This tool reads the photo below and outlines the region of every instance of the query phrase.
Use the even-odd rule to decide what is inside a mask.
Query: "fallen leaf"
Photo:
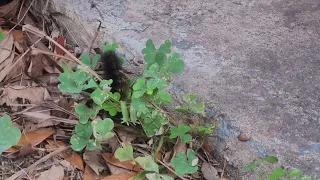
[[[71,151],[71,153],[69,153],[65,151],[65,152],[60,153],[63,158],[71,164],[75,166],[77,168],[83,171],[84,171],[84,164],[82,159],[80,155],[74,151]],[[67,145],[64,143],[60,141],[55,141],[48,139],[46,140],[48,143],[52,148],[66,147]]]
[[[84,171],[84,168],[83,161],[80,155],[78,154],[74,151],[72,151],[71,155],[63,155],[68,157],[65,157],[65,161],[66,160],[77,168],[83,171]]]
[[[46,59],[43,54],[39,54],[35,56],[32,56],[30,57],[32,65],[31,68],[30,76],[35,77],[37,77],[43,75],[43,73],[44,67],[49,66],[45,63],[46,61]]]
[[[14,41],[14,38],[12,33],[9,33],[0,43],[0,64],[4,62],[12,53],[12,49]]]
[[[0,100],[0,105],[2,105],[5,103],[8,105],[10,105],[12,101],[18,98],[27,99],[30,103],[35,104],[40,104],[44,102],[44,98],[46,89],[43,87],[34,87],[16,86],[10,86],[12,87],[7,87],[5,88]]]
[[[115,166],[109,163],[107,163],[108,168],[111,174],[120,174],[129,172],[131,171],[120,167]]]
[[[137,175],[137,173],[131,172],[127,172],[129,173],[116,174],[109,176],[107,176],[100,179],[102,180],[128,180],[133,177]]]
[[[65,47],[66,39],[65,41],[64,35],[63,37],[62,35],[58,37],[56,41],[59,45],[60,44],[62,47]],[[62,49],[57,46],[55,46],[55,51],[53,51],[60,55],[64,55],[65,53]]]
[[[41,175],[37,178],[35,179],[38,180],[63,180],[64,178],[64,170],[62,166],[60,165],[53,165],[49,170],[41,172]]]
[[[17,145],[18,146],[23,146],[29,144],[36,146],[37,145],[50,136],[55,133],[55,131],[50,129],[43,129],[45,130],[41,130],[30,132],[23,134],[22,135]]]
[[[13,32],[13,37],[15,41],[20,40],[18,39],[23,39],[24,37],[24,35],[22,31],[20,30],[13,30],[12,34]]]
[[[219,178],[218,173],[216,169],[210,164],[206,162],[204,162],[201,167],[201,171],[203,175],[206,180],[220,180],[220,176]]]
[[[118,167],[120,167],[128,170],[132,170],[138,172],[143,171],[143,169],[139,164],[133,165],[130,160],[122,162],[118,159],[111,153],[106,153],[108,152],[104,153],[103,152],[103,157],[106,162]]]
[[[176,143],[174,147],[174,151],[172,157],[174,157],[179,153],[181,152],[185,154],[187,150],[186,144],[183,144],[180,137],[178,138],[177,139]]]
[[[90,166],[86,165],[83,176],[83,180],[96,180],[101,178],[94,172]]]
[[[13,147],[11,147],[3,152],[8,153],[14,153],[19,151],[19,150]]]
[[[116,131],[118,136],[123,143],[129,143],[127,144],[131,143],[134,139],[136,139],[137,136],[133,135],[133,134],[126,131],[124,131],[118,128]]]
[[[22,157],[36,152],[38,151],[30,144],[27,144],[21,147],[19,152],[18,157]]]
[[[100,150],[95,150],[91,151],[85,150],[85,153],[83,155],[83,159],[86,164],[90,166],[97,175],[100,175],[100,171],[101,172],[107,168],[103,166],[100,162],[101,158],[101,154]]]
[[[120,144],[118,140],[114,135],[113,137],[112,137],[105,141],[110,145],[110,146],[113,152],[115,152],[120,146]]]

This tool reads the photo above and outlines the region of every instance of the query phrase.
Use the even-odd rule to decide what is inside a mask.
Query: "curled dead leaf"
[[[100,179],[102,180],[128,180],[133,177],[137,175],[138,174],[133,172],[129,172],[127,173],[116,174],[109,176],[107,176]]]
[[[17,145],[18,146],[23,146],[29,144],[33,145],[34,146],[38,145],[40,143],[50,136],[55,133],[55,131],[50,129],[43,129],[45,130],[41,130],[30,132],[23,134],[22,135]]]
[[[83,180],[95,180],[100,179],[100,176],[99,176],[94,172],[90,166],[86,165],[85,168],[83,176]]]
[[[12,87],[7,87],[5,88],[0,100],[0,105],[2,105],[5,103],[8,105],[12,104],[12,101],[16,100],[18,98],[27,99],[30,103],[35,104],[40,104],[44,102],[45,101],[44,96],[45,98],[45,93],[48,93],[45,87],[35,87],[15,86],[10,86]]]
[[[99,173],[106,169],[106,167],[101,164],[105,162],[100,162],[101,158],[101,152],[99,150],[95,150],[91,151],[86,150],[84,154],[83,155],[83,159],[86,164],[90,166],[97,175],[101,174]]]
[[[118,159],[111,153],[103,153],[103,157],[106,162],[118,167],[120,167],[128,170],[132,170],[138,172],[143,171],[143,169],[139,164],[133,165],[130,160],[122,162]]]

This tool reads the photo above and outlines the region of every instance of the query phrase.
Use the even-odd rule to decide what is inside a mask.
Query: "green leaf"
[[[212,131],[215,127],[214,125],[211,125],[208,127],[200,125],[198,129],[199,132],[205,134],[209,135],[210,133],[211,135]]]
[[[130,122],[134,124],[136,124],[138,119],[137,118],[137,113],[133,106],[132,105],[131,103],[130,110],[129,109],[130,113]]]
[[[294,169],[288,173],[288,176],[293,177],[298,177],[302,175],[302,171],[299,169]]]
[[[122,117],[123,115],[122,120],[123,120],[122,123],[127,123],[128,124],[130,120],[129,117],[129,115],[127,107],[125,102],[124,101],[120,101],[121,107]]]
[[[3,30],[0,28],[0,41],[2,41],[4,39],[4,33]],[[0,151],[1,152],[1,151]],[[1,154],[1,153],[0,153]]]
[[[278,159],[274,156],[266,156],[261,159],[262,160],[270,163],[274,163],[273,164],[278,162]]]
[[[268,179],[271,180],[278,180],[280,178],[285,176],[285,171],[281,168],[275,168],[275,169],[269,176],[268,174]]]
[[[163,90],[160,90],[156,95],[156,101],[155,99],[156,104],[163,104],[161,103],[170,104],[171,102],[171,96]]]
[[[252,162],[248,164],[247,165],[244,169],[244,172],[246,172],[254,169],[258,167],[259,164],[258,163],[254,161],[255,162]]]
[[[95,118],[101,108],[98,106],[94,106],[93,109],[88,108],[86,105],[82,104],[77,104],[75,110],[78,115],[79,115],[79,119],[80,123],[85,124],[87,123],[89,118]]]
[[[180,136],[181,138],[182,143],[184,143],[184,144],[189,141],[192,140],[192,136],[190,134],[186,134],[189,130],[190,132],[190,127],[183,124],[179,124],[181,125],[178,125],[178,127],[174,126],[171,127],[170,132],[171,132],[169,138],[172,139],[177,137]]]
[[[132,98],[131,103],[132,107],[134,108],[137,113],[137,117],[139,117],[143,114],[146,114],[148,112],[148,108],[145,106],[147,106],[146,102],[144,102],[142,98]]]
[[[171,41],[167,40],[166,40],[160,47],[158,51],[166,54],[170,54],[171,52],[171,45],[172,45]]]
[[[121,162],[129,160],[134,160],[133,155],[133,147],[131,145],[123,144],[122,143],[122,147],[118,148],[115,153],[115,157],[121,161]]]
[[[145,70],[143,76],[146,77],[157,77],[157,74],[159,70],[159,65],[156,63],[155,63],[151,65],[148,70]]]
[[[148,137],[151,137],[155,135],[159,135],[163,134],[164,128],[163,130],[163,126],[167,124],[169,121],[167,117],[159,111],[157,110],[153,110],[151,114],[152,115],[148,114],[142,117],[142,121],[141,121],[143,128],[145,132]]]
[[[99,141],[92,139],[90,139],[87,144],[87,148],[89,151],[96,150],[97,149],[102,150],[102,147]]]
[[[76,134],[73,134],[70,139],[71,146],[74,151],[80,151],[85,148],[88,142],[88,139],[82,137]]]
[[[2,154],[2,152],[8,149],[12,146],[16,145],[18,143],[21,136],[21,132],[20,132],[19,128],[13,125],[11,119],[9,115],[3,115],[0,119],[0,154]]]
[[[108,44],[104,45],[103,50],[105,52],[110,51],[115,52],[117,50],[118,46],[118,44],[116,43],[111,43],[113,44]]]
[[[114,127],[114,123],[110,118],[106,118],[103,120],[97,120],[92,123],[94,131],[94,137],[100,141],[106,140],[114,136],[115,135],[111,132]]]
[[[155,163],[152,157],[153,156],[147,155],[149,156],[142,157],[138,157],[134,160],[139,163],[144,170],[159,173],[159,167],[157,163]]]
[[[167,59],[166,54],[165,54],[161,52],[157,52],[155,56],[155,61],[160,67],[164,65],[167,61]]]
[[[136,82],[133,86],[133,90],[136,90],[134,91],[139,90],[140,90],[144,88],[145,86],[145,79],[143,78],[138,78]]]
[[[168,67],[169,65],[168,71],[174,73],[179,73],[183,71],[185,66],[184,62],[183,61],[180,57],[180,54],[178,53],[173,53],[170,57],[169,55],[168,62]]]
[[[199,160],[196,155],[194,151],[192,149],[188,149],[187,152],[188,163],[192,165],[192,166],[196,166],[198,164],[198,160]]]
[[[147,85],[147,90],[154,90],[155,88],[162,89],[166,88],[167,86],[166,80],[165,82],[162,78],[154,78],[156,79],[152,79],[147,82],[146,87]]]
[[[198,168],[197,166],[192,165],[192,162],[194,162],[194,159],[187,160],[187,157],[181,152],[171,160],[171,163],[174,167],[177,174],[177,175],[182,176],[186,174],[191,174],[197,172]],[[193,155],[190,155],[190,158],[194,158]]]
[[[90,97],[97,105],[102,106],[103,103],[108,99],[108,95],[102,90],[98,88],[96,89],[91,93]]]
[[[150,38],[148,41],[147,39],[146,46],[147,47],[142,50],[142,54],[146,54],[151,52],[155,52],[156,50],[156,49],[152,40]]]
[[[116,112],[121,112],[121,110],[118,106],[118,104],[111,101],[106,101],[102,104],[104,105],[102,106],[105,111],[108,111],[111,116],[114,116],[118,113]]]
[[[93,132],[91,122],[84,124],[78,123],[75,127],[75,133],[79,136],[84,137],[82,138],[88,139],[90,138]]]
[[[95,67],[96,67],[99,60],[100,60],[101,56],[100,54],[96,54],[92,59],[92,61],[90,62],[92,62],[90,66],[92,68],[90,69],[95,69]]]

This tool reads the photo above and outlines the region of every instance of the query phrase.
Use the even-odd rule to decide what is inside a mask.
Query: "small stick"
[[[41,37],[45,37],[48,40],[53,43],[61,49],[67,54],[71,57],[72,60],[84,67],[89,67],[83,63],[78,59],[71,53],[58,43],[53,39],[45,34],[44,32],[30,25],[24,25],[23,28],[27,31],[36,35],[37,36]],[[101,77],[94,71],[90,68],[89,68],[86,70],[90,73],[100,81],[102,81]]]
[[[57,54],[47,51],[34,47],[33,47],[30,49],[36,53],[44,54],[58,57],[64,59],[71,61],[73,61],[73,59],[71,59],[62,55]]]
[[[8,178],[7,180],[14,180],[24,174],[24,172],[28,172],[32,173],[33,169],[35,169],[36,166],[41,163],[46,161],[52,157],[70,148],[70,146],[65,146],[67,147],[62,147],[49,154],[48,154],[37,161],[33,164],[27,168],[21,170],[17,172]]]
[[[22,17],[16,25],[9,30],[5,35],[5,37],[14,29],[18,26],[19,23],[20,24],[23,20],[27,14],[29,10],[33,4],[34,0],[32,0],[32,1],[28,7],[26,11]]]
[[[223,170],[221,174],[221,177],[222,179],[225,171],[226,164],[226,160],[225,158]]]

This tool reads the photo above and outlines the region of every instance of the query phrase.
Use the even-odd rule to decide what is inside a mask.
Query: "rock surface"
[[[278,156],[284,166],[300,168],[310,175],[320,174],[320,36],[320,0],[264,0],[260,1],[246,0],[209,0],[195,1],[179,0],[175,1],[163,0],[107,0],[53,0],[47,10],[63,26],[68,27],[67,35],[73,34],[78,45],[82,47],[89,44],[98,25],[97,19],[101,21],[103,25],[100,44],[106,41],[115,41],[120,43],[125,49],[124,53],[128,61],[136,61],[141,58],[141,51],[147,39],[152,39],[158,43],[168,39],[173,41],[175,51],[182,53],[186,63],[186,70],[174,79],[174,90],[178,93],[182,91],[196,93],[206,102],[208,115],[214,119],[217,126],[219,139],[217,151],[227,159],[228,163],[236,167],[242,167],[247,163],[259,156],[270,154]],[[242,143],[237,138],[242,133],[251,140]]]

